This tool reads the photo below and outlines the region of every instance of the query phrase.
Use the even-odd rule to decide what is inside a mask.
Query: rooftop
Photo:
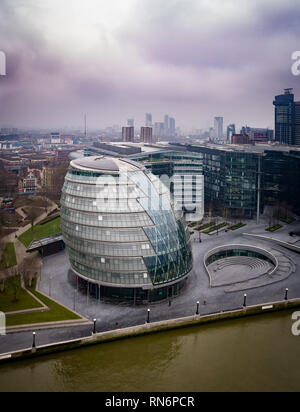
[[[143,169],[143,167],[137,163],[127,159],[116,158],[104,156],[95,156],[91,157],[85,157],[72,160],[71,166],[77,169],[91,171],[95,171],[99,172],[99,171],[108,173],[111,172],[115,173],[125,171],[134,171]]]
[[[222,144],[214,144],[210,143],[208,144],[191,144],[190,147],[199,147],[224,151],[231,152],[238,152],[254,154],[263,154],[264,152],[271,151],[283,152],[287,153],[294,152],[300,152],[300,146],[276,145],[263,144],[249,145],[236,145],[232,144],[228,145]]]

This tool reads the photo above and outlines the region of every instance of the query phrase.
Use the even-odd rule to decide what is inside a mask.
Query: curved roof
[[[79,158],[72,160],[71,165],[73,167],[82,170],[89,170],[107,172],[111,172],[115,173],[122,172],[125,170],[130,171],[134,171],[139,170],[145,168],[143,166],[137,163],[130,160],[110,157],[104,156],[95,156],[91,157],[87,157]]]

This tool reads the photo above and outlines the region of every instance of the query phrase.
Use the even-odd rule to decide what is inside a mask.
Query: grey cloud
[[[290,74],[290,53],[299,48],[300,29],[297,23],[300,19],[300,5],[294,1],[237,1],[237,7],[248,6],[242,19],[234,13],[227,18],[220,18],[214,23],[212,12],[199,0],[137,0],[131,19],[120,23],[120,28],[110,40],[102,28],[98,27],[99,41],[105,40],[101,55],[97,47],[84,55],[84,62],[80,51],[76,54],[58,52],[49,41],[38,19],[32,24],[21,20],[15,9],[24,5],[34,14],[40,10],[34,1],[0,0],[0,50],[6,51],[8,58],[8,76],[0,79],[0,122],[11,122],[50,126],[75,122],[82,112],[90,111],[90,120],[96,126],[101,126],[101,122],[117,122],[131,113],[141,119],[145,111],[151,110],[157,113],[172,112],[183,125],[192,124],[202,126],[217,113],[222,114],[228,118],[228,122],[254,122],[258,125],[272,126],[273,116],[272,99],[283,87],[292,86],[299,94],[299,79]],[[114,49],[114,43],[122,51],[118,54]]]

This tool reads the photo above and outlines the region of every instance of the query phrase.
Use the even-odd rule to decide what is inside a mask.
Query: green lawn
[[[34,226],[33,231],[32,228],[31,228],[20,236],[19,239],[24,245],[27,248],[34,239],[39,239],[56,234],[61,232],[61,227],[60,225],[61,221],[60,217],[57,217],[57,218],[45,224],[39,225]]]
[[[290,217],[279,217],[279,220],[284,223],[289,224],[291,224],[295,222],[296,220],[294,218]]]
[[[30,309],[41,307],[41,305],[29,294],[25,290],[21,288],[20,281],[20,276],[15,276],[5,280],[5,284],[4,291],[0,293],[0,311],[5,313],[14,311]],[[15,291],[17,288],[17,301],[15,301]]]
[[[215,226],[215,222],[214,221],[209,223],[208,223],[196,228],[195,229],[195,230],[200,231],[207,229],[213,226]]]
[[[228,228],[229,230],[234,231],[246,226],[246,224],[240,223],[238,224],[237,224]]]
[[[283,226],[279,224],[277,225],[275,225],[266,229],[266,231],[270,232],[274,232],[282,228]]]
[[[13,243],[7,243],[4,251],[2,257],[0,265],[0,269],[6,269],[17,265],[17,261],[16,257],[15,248]]]
[[[26,324],[43,323],[59,321],[74,320],[81,318],[67,309],[56,303],[52,299],[48,298],[31,288],[30,291],[37,297],[46,305],[51,309],[45,312],[17,315],[8,316],[6,319],[6,326],[14,326]]]
[[[209,229],[203,232],[205,234],[209,234],[216,231],[221,229],[229,225],[227,224],[229,223],[223,222],[225,223],[222,223],[212,227]]]

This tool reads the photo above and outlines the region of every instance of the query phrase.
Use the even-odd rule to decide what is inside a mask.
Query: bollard
[[[150,323],[150,309],[148,309],[147,323]]]
[[[94,334],[98,333],[96,331],[96,327],[97,319],[94,319],[93,322],[94,322],[93,333]]]
[[[196,315],[199,315],[199,307],[200,303],[201,302],[197,301],[197,306]]]
[[[243,306],[246,307],[247,305],[247,294],[244,294],[244,302]]]
[[[32,349],[35,349],[36,347],[36,332],[33,332],[33,338]]]
[[[286,288],[285,295],[285,299],[287,302],[288,298],[288,294],[289,290],[290,289]]]

